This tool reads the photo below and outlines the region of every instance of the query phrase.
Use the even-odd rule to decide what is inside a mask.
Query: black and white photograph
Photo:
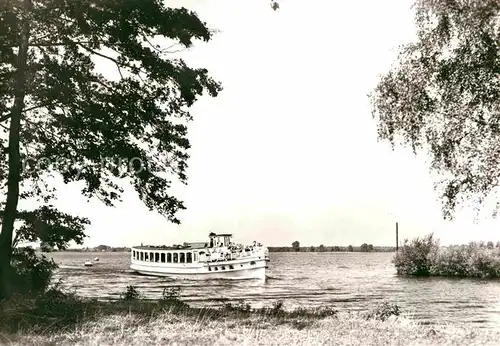
[[[0,344],[25,346],[90,345],[314,345],[500,345],[500,61],[500,0],[7,0],[0,0]]]

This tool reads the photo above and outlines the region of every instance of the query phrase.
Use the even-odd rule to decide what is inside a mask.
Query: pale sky
[[[413,39],[415,32],[410,0],[368,0],[358,1],[282,0],[279,11],[272,11],[268,0],[192,0],[181,2],[194,11],[211,27],[220,31],[211,42],[199,44],[181,55],[192,65],[207,68],[216,79],[222,82],[224,90],[217,98],[204,97],[191,109],[195,120],[188,126],[191,145],[187,185],[176,189],[176,196],[184,200],[187,210],[179,214],[182,225],[173,225],[154,212],[149,212],[132,190],[127,193],[124,202],[112,210],[97,202],[87,203],[76,187],[66,186],[60,192],[59,206],[66,211],[89,217],[93,224],[88,230],[87,246],[107,245],[168,244],[189,241],[205,241],[210,231],[233,233],[237,241],[259,241],[270,246],[289,245],[296,239],[303,245],[359,245],[364,242],[376,245],[394,245],[394,222],[400,223],[400,238],[419,236],[434,231],[443,243],[464,243],[470,240],[500,240],[496,230],[500,225],[498,221],[485,220],[474,226],[472,215],[462,212],[452,224],[441,220],[440,207],[426,163],[406,150],[392,151],[388,145],[377,142],[376,129],[367,95],[375,86],[377,75],[385,72],[395,58],[397,46]]]

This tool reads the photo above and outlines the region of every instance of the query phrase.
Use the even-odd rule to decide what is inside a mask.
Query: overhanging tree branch
[[[18,200],[44,197],[46,186],[52,183],[46,179],[54,173],[60,173],[65,183],[76,181],[84,183],[81,193],[87,197],[98,197],[108,206],[112,200],[120,200],[123,190],[121,184],[131,184],[145,205],[175,223],[180,223],[176,213],[185,208],[182,202],[170,194],[171,180],[155,172],[163,171],[176,164],[178,180],[185,183],[189,144],[186,132],[171,126],[159,129],[161,119],[178,118],[190,120],[188,107],[205,92],[214,98],[222,89],[219,83],[210,78],[206,69],[193,69],[183,63],[178,64],[146,46],[158,36],[189,46],[197,39],[210,40],[211,32],[193,11],[167,7],[162,1],[143,0],[123,6],[114,1],[35,1],[35,8],[29,11],[28,19],[32,25],[31,35],[23,41],[24,47],[43,51],[42,55],[28,54],[24,80],[30,82],[24,86],[14,83],[14,77],[19,76],[23,70],[21,64],[17,64],[15,51],[23,36],[21,30],[25,17],[20,11],[11,7],[31,0],[8,1],[0,10],[3,19],[6,13],[10,19],[1,23],[0,46],[10,54],[3,63],[10,64],[14,76],[3,75],[8,87],[0,88],[0,99],[10,101],[26,88],[27,105],[21,104],[16,110],[16,117],[5,114],[6,109],[1,107],[0,120],[12,128],[19,121],[17,163],[9,166],[9,183],[6,187],[7,174],[0,174],[0,183],[11,197],[18,191]],[[8,292],[5,268],[9,269],[9,261],[6,255],[12,252],[12,238],[20,231],[18,243],[22,243],[25,239],[63,244],[71,240],[78,241],[84,233],[85,224],[78,220],[62,225],[56,210],[47,208],[23,214],[30,219],[28,223],[11,225],[6,213],[0,238],[0,297]],[[16,173],[18,164],[27,154],[37,158],[43,157],[64,165],[48,164],[35,172],[21,171],[19,189],[12,183],[11,176]],[[147,170],[123,172],[116,164],[102,166],[102,159],[107,157],[121,160],[136,157],[149,165]],[[119,82],[101,75],[95,66],[93,57],[100,57],[113,62],[125,76]],[[12,216],[16,210],[13,200],[10,196],[7,211]],[[39,215],[47,221],[41,232],[37,228]],[[38,188],[29,183],[35,179],[41,183]],[[15,157],[15,148],[9,147],[8,153]],[[112,49],[114,53],[108,53],[100,47]],[[146,34],[145,43],[138,39]],[[67,169],[66,163],[77,163]],[[165,155],[173,161],[165,163]],[[48,10],[53,4],[58,10]],[[6,171],[4,161],[1,170]]]
[[[53,105],[57,105],[53,103],[44,103],[32,107],[26,108],[22,110],[22,113],[25,113],[36,109],[43,108]],[[0,123],[5,121],[11,118],[11,113],[10,113],[0,116]]]
[[[485,206],[486,197],[499,198],[499,184],[500,113],[500,85],[498,81],[499,62],[497,58],[500,52],[498,41],[500,7],[497,0],[478,0],[461,2],[441,0],[431,1],[418,1],[415,6],[418,41],[405,45],[391,70],[381,77],[372,97],[375,107],[374,116],[378,118],[378,138],[393,143],[397,140],[403,145],[421,146],[426,143],[432,160],[430,167],[434,172],[446,177],[438,184],[445,187],[442,197],[444,218],[451,218],[457,203],[466,203],[476,208]],[[424,90],[433,90],[432,95],[426,94]],[[441,18],[436,25],[434,18]],[[464,175],[470,179],[464,180]]]
[[[78,45],[91,53],[114,62],[117,67],[119,73],[122,79],[123,79],[123,75],[121,71],[121,67],[128,67],[128,66],[121,64],[115,59],[108,56],[104,54],[97,52],[94,50],[80,43],[77,43]]]

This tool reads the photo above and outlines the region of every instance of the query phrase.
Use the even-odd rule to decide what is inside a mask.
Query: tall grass
[[[151,318],[162,316],[167,313],[183,318],[195,318],[205,320],[225,320],[252,321],[256,319],[270,319],[279,324],[295,324],[299,323],[296,327],[309,324],[317,320],[336,316],[338,311],[328,306],[312,309],[299,308],[294,310],[285,309],[283,301],[277,301],[272,306],[255,309],[243,302],[236,304],[226,304],[220,307],[192,307],[180,299],[180,290],[175,288],[165,289],[161,298],[156,301],[143,299],[141,295],[134,286],[128,286],[119,300],[103,302],[79,297],[73,293],[65,291],[58,286],[54,286],[44,293],[34,297],[18,296],[0,303],[0,331],[11,334],[28,330],[33,333],[51,333],[63,330],[69,331],[74,329],[83,323],[95,321],[106,316],[128,314]],[[382,319],[391,315],[395,315],[399,311],[385,304],[366,315],[367,319]]]
[[[243,302],[216,307],[193,308],[180,299],[180,290],[175,288],[165,289],[161,298],[156,301],[143,299],[141,294],[134,286],[128,286],[118,301],[101,302],[82,298],[54,286],[44,293],[35,298],[17,297],[0,303],[0,344],[6,343],[20,345],[72,344],[87,345],[113,344],[128,345],[139,342],[143,345],[184,344],[204,345],[259,344],[272,344],[281,340],[287,344],[296,344],[301,341],[305,344],[317,344],[323,338],[332,338],[331,332],[346,334],[355,324],[362,328],[370,325],[375,336],[384,338],[384,327],[379,327],[392,318],[399,318],[400,312],[399,307],[385,303],[375,306],[369,311],[346,317],[339,315],[335,309],[326,306],[313,309],[300,308],[293,310],[286,309],[283,301],[277,301],[269,307],[255,309]],[[317,324],[327,320],[327,324]],[[343,338],[352,338],[344,334]],[[319,333],[323,336],[318,339]]]
[[[53,304],[37,306],[40,311],[34,311],[32,306],[13,306],[20,317],[13,321],[13,314],[8,315],[2,309],[4,323],[0,324],[0,344],[31,345],[133,345],[139,343],[143,345],[329,345],[433,345],[441,344],[456,345],[496,345],[500,337],[500,332],[486,332],[467,327],[439,325],[422,325],[401,315],[398,306],[382,304],[365,313],[339,313],[327,308],[312,310],[299,309],[291,311],[285,309],[282,301],[270,307],[256,310],[244,303],[216,308],[195,309],[179,301],[176,292],[166,292],[159,302],[143,301],[135,288],[128,287],[121,300],[105,303],[81,300],[71,294],[47,298]],[[19,318],[24,318],[26,324],[19,326]],[[45,318],[38,321],[31,314]]]
[[[500,337],[500,332],[483,332],[458,326],[422,325],[403,316],[398,306],[385,303],[375,306],[365,312],[340,313],[329,307],[287,310],[283,301],[278,301],[269,307],[255,309],[243,302],[218,307],[194,308],[180,300],[179,289],[164,290],[163,295],[158,301],[144,300],[135,287],[129,286],[118,301],[102,302],[80,298],[55,286],[35,298],[18,297],[0,303],[0,344],[31,345],[132,345],[138,342],[142,345],[188,344],[193,345],[343,345],[429,345],[446,343],[453,345],[469,344],[496,345]]]
[[[444,247],[440,246],[439,240],[435,238],[433,233],[421,238],[415,238],[411,240],[405,239],[403,245],[395,256],[393,262],[399,275],[426,276],[465,277],[490,278],[500,278],[500,248],[493,246],[491,242],[487,244],[483,242],[472,242],[466,245],[459,245]]]
[[[80,325],[73,331],[59,332],[42,335],[24,334],[4,336],[0,335],[0,342],[31,346],[54,345],[124,345],[216,345],[220,346],[233,345],[337,345],[341,346],[398,345],[498,345],[499,333],[482,331],[471,327],[431,326],[418,324],[404,319],[397,319],[384,321],[363,319],[353,315],[342,315],[337,318],[330,318],[318,321],[302,329],[296,328],[262,319],[256,320],[251,324],[245,324],[235,320],[203,320],[196,318],[180,318],[169,313],[153,318],[147,318],[130,315],[120,315],[106,316],[94,322],[87,322]]]

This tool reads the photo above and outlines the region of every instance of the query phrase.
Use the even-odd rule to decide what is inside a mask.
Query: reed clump
[[[433,233],[421,238],[415,238],[411,240],[405,239],[403,245],[395,255],[393,262],[399,275],[424,276],[460,277],[491,278],[500,278],[500,244],[495,245],[491,242],[472,242],[466,245],[457,245],[444,247],[440,246],[439,239],[435,238]]]

